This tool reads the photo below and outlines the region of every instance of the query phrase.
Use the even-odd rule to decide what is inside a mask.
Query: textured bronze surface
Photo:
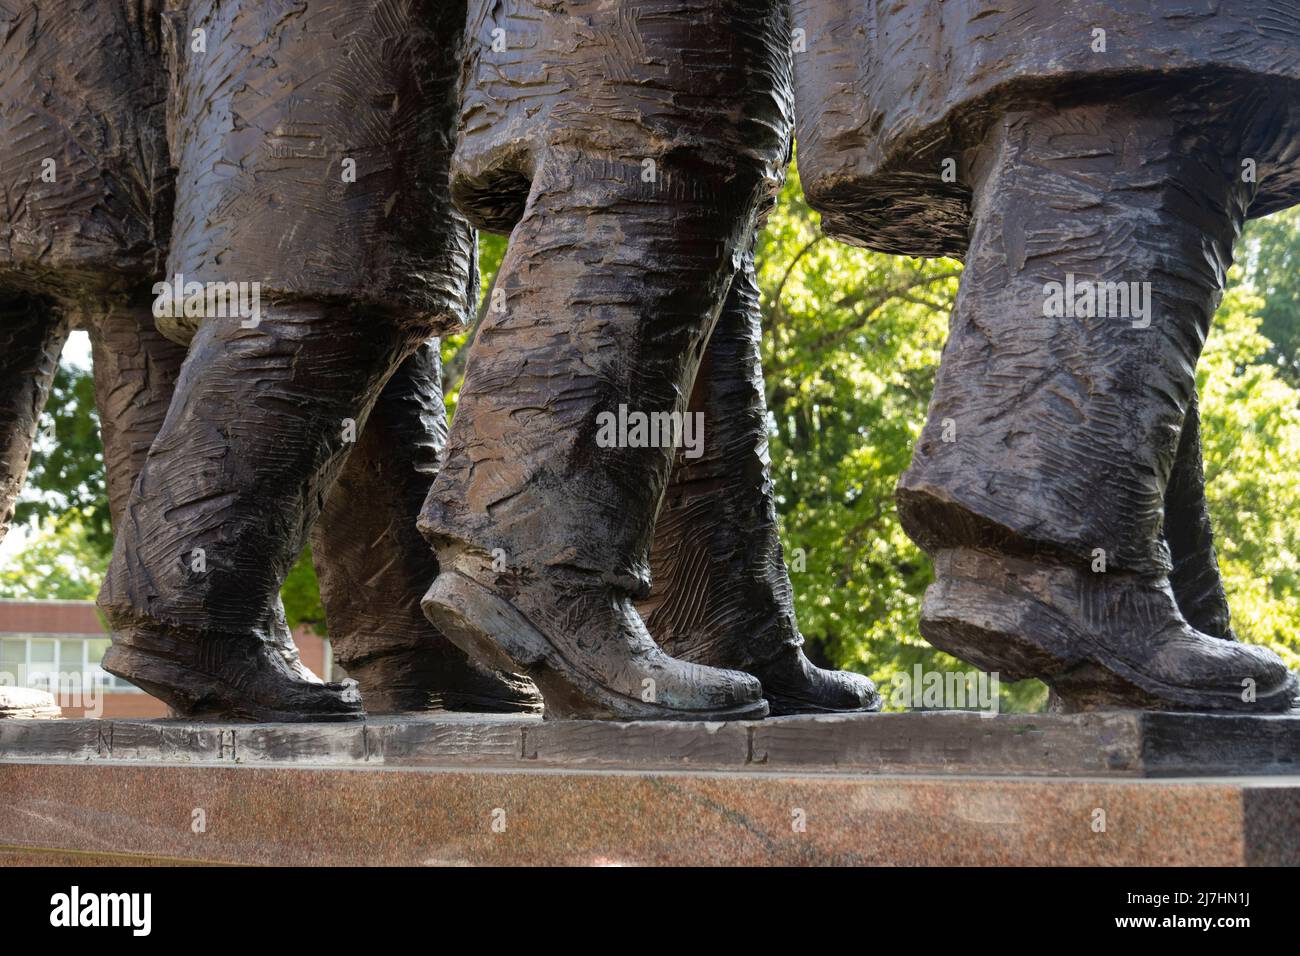
[[[761,714],[760,685],[740,669],[771,683],[773,709],[858,709],[875,705],[874,689],[864,678],[816,670],[802,655],[776,536],[761,424],[762,392],[755,384],[751,242],[758,218],[781,181],[790,132],[789,39],[783,3],[657,1],[626,7],[595,3],[471,3],[460,131],[452,174],[452,194],[475,225],[513,233],[488,314],[473,345],[445,466],[427,500],[421,524],[447,570],[429,591],[425,609],[461,647],[498,667],[517,667],[538,681],[550,716],[664,718],[698,715],[732,718]],[[705,414],[707,460],[690,464],[670,447],[601,443],[597,419],[622,412]],[[651,534],[675,458],[675,506],[710,512],[683,548],[681,515],[668,515],[660,562],[675,567],[666,589],[650,599],[663,631],[647,630],[632,602],[649,596]],[[718,362],[700,378],[701,400],[688,406],[693,382],[720,311],[725,318],[710,347]],[[734,480],[734,504],[723,511],[719,486],[703,493],[702,483]],[[666,656],[651,635],[687,662]]]
[[[532,0],[181,0],[29,2],[1,11],[0,91],[0,535],[23,481],[40,411],[69,328],[90,331],[117,547],[101,599],[115,634],[106,665],[189,715],[254,720],[353,719],[361,706],[347,687],[322,684],[296,659],[278,592],[310,536],[338,661],[360,681],[374,709],[536,710],[539,684],[552,717],[676,719],[875,709],[879,697],[865,677],[815,669],[803,654],[779,541],[766,450],[752,237],[781,180],[797,101],[803,183],[831,235],[890,252],[961,255],[968,261],[925,430],[897,493],[903,525],[936,562],[921,627],[930,642],[1009,678],[1043,677],[1061,705],[1283,711],[1295,702],[1297,683],[1272,654],[1234,641],[1205,502],[1193,373],[1243,220],[1300,201],[1300,11],[1279,0],[1231,0],[1198,9],[1173,0],[1116,10],[1105,4],[900,4],[855,0],[649,0],[633,5]],[[471,355],[446,458],[437,334],[462,327],[477,298],[473,224],[513,235]],[[164,265],[167,280],[255,285],[257,315],[151,312],[147,290]],[[1150,285],[1146,319],[1049,313],[1046,290],[1073,279]],[[705,431],[698,456],[665,444],[599,440],[601,415],[701,416]]]
[[[377,307],[374,316],[357,315],[359,324],[398,325],[424,339],[433,333],[459,329],[474,301],[473,235],[451,206],[446,187],[463,42],[464,3],[441,0],[317,0],[291,2],[179,0],[164,21],[172,89],[168,107],[168,133],[177,174],[177,196],[168,272],[201,282],[235,279],[260,282],[264,294],[280,299]],[[205,31],[207,53],[195,53],[189,40],[195,30]],[[175,335],[193,335],[195,324],[178,318]]]
[[[458,326],[476,295],[472,232],[451,207],[446,186],[464,4],[298,4],[59,2],[34,1],[5,14],[0,64],[0,166],[6,201],[0,236],[0,536],[24,479],[36,425],[70,325],[90,332],[112,516],[143,584],[118,643],[143,626],[176,660],[150,664],[141,648],[111,655],[110,663],[178,706],[228,712],[206,684],[231,682],[214,661],[231,654],[290,683],[283,705],[253,714],[285,717],[297,698],[321,695],[292,645],[277,596],[257,582],[279,575],[330,484],[323,429],[342,435],[348,415],[362,446],[320,528],[324,601],[348,665],[368,658],[356,675],[379,709],[447,705],[505,710],[538,706],[534,689],[475,667],[424,620],[417,598],[437,568],[412,527],[435,463],[421,449],[445,437],[433,332]],[[198,316],[161,315],[157,332],[150,288],[167,258],[177,168],[181,178],[167,280],[258,282],[267,298],[268,323],[260,332],[213,318],[223,329],[195,348],[184,388],[206,377],[222,398],[180,397],[151,474],[186,453],[195,456],[162,483],[153,511],[128,499],[167,415]],[[222,570],[209,583],[259,621],[256,642],[237,634],[242,650],[202,648],[212,631],[236,625],[207,616],[209,592],[172,576],[212,548]],[[288,306],[300,341],[285,337],[276,309],[303,298],[356,323],[334,352],[312,352],[313,339],[332,335],[329,320]],[[337,416],[312,428],[294,417],[315,389],[339,392]],[[149,621],[146,613],[170,602],[195,612],[188,620]],[[372,434],[366,430],[365,404],[376,392],[385,396]],[[195,526],[226,508],[244,520],[206,525],[207,539]],[[217,370],[212,365],[236,338],[247,348]],[[348,356],[346,342],[367,339],[373,323],[377,345]],[[153,587],[169,579],[172,592],[151,605]],[[264,481],[285,482],[275,495],[259,500]],[[372,511],[341,500],[349,493],[376,505]],[[260,423],[270,423],[262,444],[248,437]],[[258,571],[258,537],[272,544]],[[287,499],[283,515],[265,510]]]
[[[41,3],[31,5],[9,42],[31,46],[9,81],[15,88],[42,63],[66,56],[95,31],[93,72],[43,81],[54,90],[81,82],[82,100],[40,98],[67,118],[93,104],[105,196],[132,205],[134,220],[105,200],[88,209],[127,234],[113,256],[66,241],[82,229],[96,242],[113,233],[40,191],[5,223],[19,242],[12,274],[59,300],[18,293],[6,300],[11,420],[5,422],[5,507],[19,491],[41,402],[66,330],[62,306],[75,291],[91,332],[114,523],[124,539],[104,598],[119,632],[108,664],[185,712],[286,718],[296,708],[333,707],[296,657],[273,589],[309,525],[337,661],[359,682],[371,712],[437,708],[528,710],[540,703],[531,685],[480,667],[442,638],[419,610],[417,597],[437,574],[437,563],[413,530],[414,514],[440,464],[445,437],[436,339],[406,354],[422,335],[458,324],[475,297],[472,234],[446,201],[453,79],[459,67],[461,7],[382,4],[373,10],[326,0],[298,7],[178,0],[164,5],[106,4],[93,18],[49,19]],[[746,668],[764,679],[778,712],[875,706],[869,680],[814,669],[799,651],[765,470],[761,388],[756,392],[752,281],[742,272],[731,294],[711,410],[731,462],[711,450],[712,469],[759,470],[732,504],[733,517],[751,512],[757,523],[732,539],[720,512],[698,531],[720,566],[702,580],[675,574],[668,607],[695,605],[706,595],[706,620],[680,620],[663,636],[700,660]],[[161,314],[157,330],[137,286],[161,264],[172,223],[172,179],[178,180],[167,280],[259,283],[267,314],[252,329],[212,316]],[[40,151],[81,155],[77,141],[20,97],[9,108],[26,153],[13,169],[30,174]],[[352,421],[357,447],[313,449],[330,423]],[[733,580],[725,573],[737,550],[753,545],[757,561]],[[211,329],[194,344],[181,396],[171,401],[186,350],[204,324]],[[229,685],[250,675],[259,689],[236,706]],[[772,611],[783,616],[771,634],[755,636],[755,621]],[[333,392],[339,400],[302,415],[310,394]],[[718,495],[701,496],[695,468],[693,506],[712,512]],[[101,49],[120,42],[138,52],[116,60]],[[664,120],[693,118],[661,99]],[[746,578],[754,606],[735,600]],[[121,200],[122,182],[147,194]],[[670,555],[679,543],[670,534],[657,552]],[[124,135],[147,145],[122,153]],[[161,438],[165,416],[174,403],[176,415]],[[142,468],[145,485],[127,504]]]
[[[191,2],[171,3],[161,22],[169,74],[168,131],[178,188],[167,274],[191,282],[256,282],[262,299],[259,316],[162,315],[158,326],[190,349],[176,397],[149,453],[119,529],[114,559],[101,599],[115,633],[105,667],[156,693],[181,713],[286,719],[356,716],[360,705],[340,686],[319,684],[292,654],[278,590],[317,517],[324,600],[344,666],[354,664],[377,709],[445,705],[439,691],[460,690],[458,705],[505,709],[535,707],[535,692],[525,683],[477,668],[414,613],[419,590],[436,569],[411,527],[431,462],[419,446],[440,439],[435,333],[461,326],[476,294],[472,233],[449,204],[447,174],[464,10],[458,4],[313,0],[309,5]],[[377,402],[380,410],[371,432],[367,419]]]
[[[697,375],[687,414],[701,414],[709,429],[697,458],[679,450],[659,512],[651,551],[651,594],[636,605],[655,641],[673,657],[711,666],[737,669],[758,677],[773,715],[879,709],[880,700],[872,681],[859,674],[815,668],[802,652],[790,580],[779,535],[768,452],[767,414],[760,361],[761,319],[753,256],[750,252],[732,281]]]
[[[1300,13],[1290,4],[1228,2],[1191,14],[1183,3],[1157,2],[1138,9],[1019,2],[993,10],[972,1],[939,5],[795,1],[794,21],[806,31],[807,52],[795,57],[802,182],[830,234],[889,252],[963,255],[967,263],[924,432],[897,493],[904,528],[935,558],[936,578],[923,607],[922,632],[933,644],[1010,678],[1039,677],[1052,684],[1062,705],[1282,710],[1293,705],[1297,683],[1274,654],[1233,642],[1219,580],[1202,485],[1194,371],[1243,220],[1300,201],[1300,44]],[[1045,305],[1050,283],[1148,283],[1148,315],[1060,314]]]
[[[1273,117],[1269,134],[1255,143],[1259,186],[1250,215],[1264,215],[1294,204],[1300,194],[1300,155],[1294,132],[1300,76],[1300,12],[1290,0],[1226,0],[1196,5],[1176,0],[1131,3],[1011,1],[991,6],[978,0],[949,0],[943,3],[894,3],[883,0],[791,0],[792,26],[802,30],[804,51],[794,57],[801,181],[811,203],[822,212],[824,230],[843,241],[906,255],[963,255],[967,249],[973,206],[968,164],[959,162],[956,182],[944,181],[942,160],[975,145],[1003,115],[1034,105],[1118,99],[1157,85],[1176,94],[1212,79],[1218,93],[1203,101],[1208,112],[1263,111]],[[1105,50],[1098,49],[1098,30],[1105,30]],[[1238,154],[1223,159],[1239,170]]]
[[[6,4],[0,29],[0,180],[4,184],[5,214],[0,224],[0,285],[81,301],[94,293],[122,292],[157,272],[166,247],[171,181],[164,131],[165,79],[161,64],[156,4],[95,0],[28,0]]]
[[[171,181],[163,125],[164,88],[157,19],[145,5],[95,0],[11,3],[0,15],[0,192],[5,198],[0,224],[0,538],[4,535],[24,479],[40,415],[70,327],[86,328],[99,345],[113,339],[123,350],[121,363],[96,369],[96,393],[123,422],[119,431],[105,433],[105,460],[113,508],[120,508],[148,442],[140,432],[166,403],[165,396],[180,360],[164,346],[154,346],[147,286],[165,251],[171,208]]]
[[[9,294],[0,300],[0,541],[6,533],[26,477],[40,418],[58,367],[59,357],[68,336],[67,321],[49,300],[20,294]]]
[[[523,711],[541,708],[541,699],[529,682],[481,667],[439,634],[423,613],[419,601],[438,571],[437,561],[415,527],[420,507],[443,459],[447,430],[437,340],[423,344],[400,364],[386,383],[357,442],[327,496],[322,513],[312,532],[312,546],[335,660],[358,682],[368,714],[437,709],[468,711]]]

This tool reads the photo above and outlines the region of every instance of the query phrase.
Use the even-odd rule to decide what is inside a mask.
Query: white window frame
[[[121,693],[136,694],[145,693],[141,689],[105,671],[99,663],[90,664],[88,642],[108,639],[104,634],[73,634],[17,633],[0,633],[0,642],[24,642],[24,653],[23,658],[26,686],[32,686],[30,679],[33,663],[32,658],[32,641],[53,641],[55,649],[54,662],[35,662],[36,666],[49,669],[54,677],[68,670],[80,671],[83,687],[95,681],[105,693]],[[63,661],[63,647],[64,641],[82,641],[81,660],[76,663]],[[54,692],[47,684],[43,689]]]

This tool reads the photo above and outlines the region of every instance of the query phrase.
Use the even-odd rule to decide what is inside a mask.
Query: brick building
[[[93,602],[62,600],[22,600],[0,599],[0,683],[45,689],[55,694],[65,717],[91,716],[108,717],[165,717],[168,710],[163,703],[125,681],[103,671],[100,663],[110,643],[102,620]],[[324,679],[330,678],[329,643],[302,626],[293,633],[304,663]]]

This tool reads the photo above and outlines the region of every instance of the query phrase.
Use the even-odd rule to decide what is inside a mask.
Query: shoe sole
[[[770,716],[774,717],[812,714],[823,715],[877,713],[882,709],[880,699],[869,705],[848,708],[842,707],[832,707],[805,700],[773,694],[767,694],[765,699],[769,702]]]
[[[284,710],[239,702],[240,692],[222,678],[200,672],[173,661],[123,645],[114,644],[105,654],[102,665],[105,670],[126,680],[167,704],[174,716],[189,719],[269,723],[290,722],[338,722],[364,719],[364,714],[359,703],[354,711],[324,711]]]

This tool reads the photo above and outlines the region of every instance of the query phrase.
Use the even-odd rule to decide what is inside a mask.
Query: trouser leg
[[[761,332],[758,289],[751,252],[732,282],[697,375],[688,412],[703,423],[698,450],[679,448],[655,527],[651,558],[652,593],[637,605],[655,639],[671,656],[707,665],[742,670],[759,678],[773,714],[870,709],[880,706],[873,683],[860,675],[815,668],[802,652],[791,585],[779,537],[768,453],[767,415],[760,358]]]
[[[68,322],[48,301],[29,295],[5,295],[0,292],[0,541],[5,536],[26,477],[40,416],[48,397],[68,333]]]
[[[1010,678],[1044,678],[1072,706],[1122,705],[1272,709],[1288,707],[1295,685],[1280,661],[1263,649],[1212,639],[1188,625],[1170,588],[1171,559],[1162,533],[1167,491],[1194,391],[1194,368],[1217,302],[1249,196],[1224,157],[1225,131],[1204,128],[1191,106],[1158,110],[1142,100],[1104,107],[1086,106],[1009,115],[992,129],[976,160],[975,223],[968,262],[923,434],[897,494],[904,527],[935,558],[936,578],[922,609],[922,631],[933,644]],[[1079,281],[1124,283],[1132,302],[1125,315],[1089,304]],[[1148,311],[1137,314],[1145,293]]]
[[[1193,392],[1184,422],[1176,457],[1166,492],[1164,534],[1171,556],[1170,582],[1180,612],[1193,628],[1210,636],[1234,639],[1229,608],[1217,561],[1213,530],[1206,500],[1200,434],[1200,419],[1197,398]]]
[[[676,662],[655,645],[631,602],[648,590],[648,549],[674,449],[647,446],[617,429],[619,413],[680,413],[737,260],[749,244],[761,193],[758,181],[749,188],[693,168],[690,181],[643,183],[638,166],[597,163],[557,152],[542,167],[497,279],[505,308],[489,313],[474,344],[451,433],[448,459],[425,504],[420,526],[437,548],[443,572],[426,598],[426,609],[453,641],[503,669],[517,667],[537,681],[552,716],[653,717],[698,714],[745,716],[762,707],[758,682],[744,675]]]
[[[120,524],[134,485],[151,446],[163,426],[186,354],[186,348],[165,338],[156,330],[149,303],[111,309],[87,323],[92,349],[96,403],[99,415],[110,511],[115,528]]]
[[[67,320],[46,301],[30,296],[0,294],[0,542],[4,538],[25,480],[41,413],[47,400],[68,330]],[[0,678],[0,719],[12,718],[57,717],[60,711],[52,696],[44,691],[8,686]]]
[[[242,329],[239,319],[206,319],[193,341],[170,412],[147,457],[121,523],[110,569],[99,599],[115,634],[105,667],[151,691],[182,713],[219,714],[258,719],[323,719],[353,716],[360,710],[341,687],[302,681],[274,648],[280,586],[301,549],[347,452],[388,376],[416,343],[390,319],[377,312],[360,313],[348,306],[301,303],[265,309],[259,326]]]
[[[150,303],[110,309],[86,323],[92,342],[96,401],[99,412],[110,510],[114,529],[119,526],[136,480],[154,439],[162,428],[188,349],[157,332]],[[281,607],[277,607],[272,628],[275,642],[287,663],[300,678],[318,682],[318,678],[303,664]]]
[[[384,386],[354,447],[326,498],[323,512],[310,535],[335,662],[358,682],[368,713],[437,709],[504,711],[535,710],[541,701],[528,681],[479,666],[438,632],[421,611],[420,598],[437,573],[437,561],[415,527],[419,510],[444,457],[447,431],[437,339],[423,343],[403,361]]]

